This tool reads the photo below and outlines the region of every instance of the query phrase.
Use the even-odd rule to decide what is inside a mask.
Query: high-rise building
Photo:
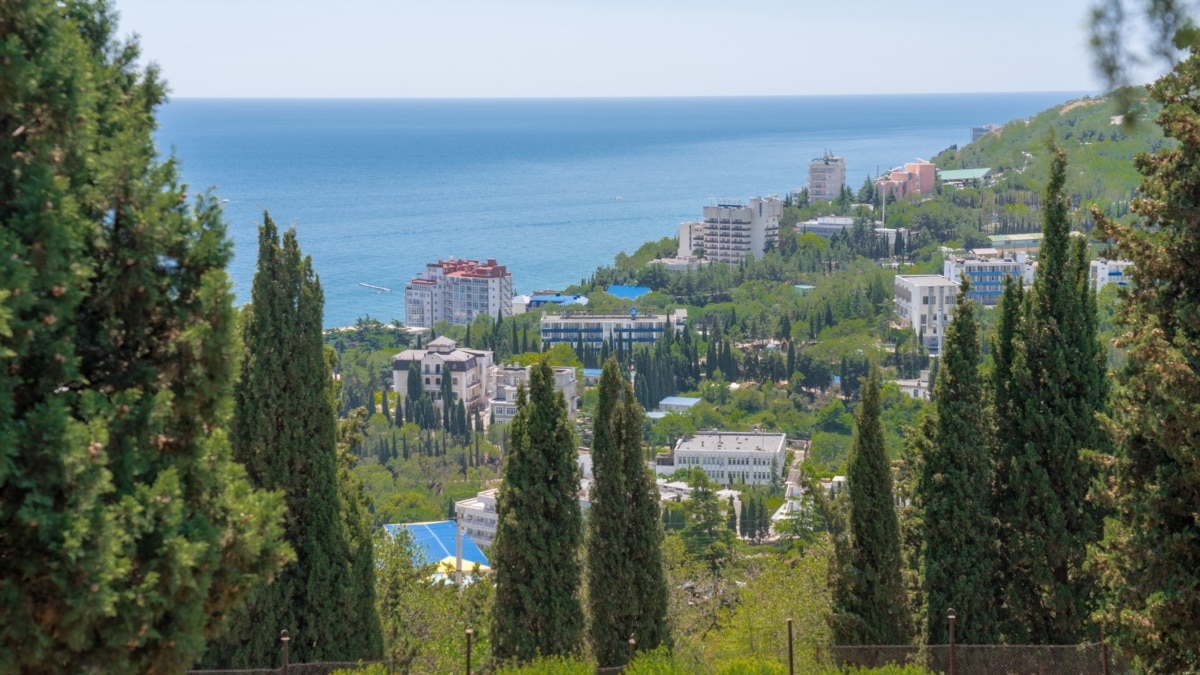
[[[843,157],[833,155],[827,150],[823,156],[812,160],[809,164],[809,175],[808,192],[810,201],[822,201],[831,202],[837,198],[845,185],[845,162]]]
[[[441,320],[456,325],[468,325],[474,322],[476,315],[483,314],[493,317],[507,317],[512,315],[513,286],[511,273],[492,259],[481,265],[477,260],[461,260],[453,258],[427,264],[425,271],[406,284],[405,291],[406,325],[418,327],[430,327]]]
[[[876,179],[876,188],[882,196],[892,195],[901,198],[909,194],[930,194],[934,191],[937,174],[935,165],[923,159],[918,158],[915,162],[909,162],[900,167],[892,168],[888,174]]]
[[[595,315],[582,312],[567,312],[561,315],[544,314],[540,320],[540,329],[543,348],[548,349],[559,343],[566,343],[573,346],[582,342],[585,346],[598,349],[605,343],[626,345],[651,344],[658,340],[667,330],[682,331],[687,321],[687,309],[675,309],[666,314],[642,315],[633,310],[628,314]]]
[[[894,294],[895,311],[901,325],[910,328],[920,336],[931,354],[939,354],[946,329],[952,320],[958,284],[940,275],[897,275],[895,279]]]
[[[703,245],[704,257],[716,262],[737,263],[751,255],[762,256],[770,242],[773,246],[778,240],[779,219],[782,215],[782,202],[775,196],[751,198],[747,204],[735,203],[721,203],[703,208],[704,224]],[[693,231],[693,239],[697,238]]]

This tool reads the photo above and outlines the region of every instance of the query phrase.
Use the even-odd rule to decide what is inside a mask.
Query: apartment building
[[[845,173],[846,167],[844,157],[834,156],[827,150],[822,157],[816,158],[809,163],[809,171],[808,192],[810,201],[823,201],[830,202],[836,200],[845,186]]]
[[[888,174],[877,179],[876,184],[877,189],[883,196],[892,195],[901,198],[909,194],[930,194],[934,192],[936,179],[936,166],[928,161],[919,158],[914,162],[905,163],[902,167],[893,168]]]
[[[640,315],[635,308],[627,314],[595,315],[582,312],[566,312],[560,315],[543,315],[540,320],[541,342],[545,350],[559,343],[566,343],[574,346],[580,344],[599,349],[605,342],[629,344],[651,344],[656,341],[669,329],[680,332],[687,323],[687,310],[680,308],[665,314]]]
[[[1009,277],[1017,278],[1025,286],[1032,284],[1035,267],[1024,252],[1016,252],[1009,255],[1000,255],[995,249],[977,250],[969,255],[955,256],[947,255],[944,260],[942,276],[959,286],[964,277],[968,280],[970,287],[967,298],[986,307],[995,307],[1003,294],[1004,280]]]
[[[495,422],[509,422],[517,412],[517,389],[523,384],[527,390],[532,366],[492,366],[489,370],[492,396],[489,406],[489,413]],[[562,393],[567,403],[569,413],[573,415],[580,408],[581,400],[578,391],[576,372],[574,367],[553,367],[554,391]]]
[[[497,487],[479,492],[475,497],[455,502],[455,510],[461,530],[472,539],[480,549],[487,549],[495,539],[497,522],[496,503],[498,492]]]
[[[1099,292],[1105,285],[1115,284],[1123,288],[1132,282],[1131,274],[1133,262],[1124,260],[1109,260],[1101,258],[1090,262],[1089,271],[1089,282],[1095,292]]]
[[[894,289],[894,307],[900,324],[911,329],[921,337],[930,354],[940,354],[945,332],[952,319],[958,284],[942,276],[936,275],[896,275]]]
[[[708,432],[685,437],[678,440],[674,448],[673,459],[675,468],[701,467],[712,481],[728,486],[740,482],[749,485],[763,485],[772,483],[782,477],[786,459],[786,435],[780,433],[734,432]]]
[[[765,251],[768,243],[775,244],[778,240],[779,219],[782,215],[782,201],[774,196],[752,198],[746,204],[729,202],[703,207],[703,238],[699,238],[695,229],[691,231],[692,247],[703,249],[705,258],[716,262],[737,263],[749,256],[761,256]]]
[[[443,336],[433,340],[423,349],[408,349],[393,357],[393,390],[398,393],[401,404],[407,395],[407,387],[409,372],[415,365],[421,377],[424,390],[440,408],[443,404],[441,397],[442,380],[446,377],[451,378],[453,398],[452,404],[462,399],[468,413],[485,410],[491,392],[486,376],[492,363],[492,351],[458,348],[456,341]]]
[[[492,258],[481,264],[477,261],[451,258],[427,264],[425,271],[407,283],[405,289],[406,325],[420,327],[430,327],[439,321],[445,321],[457,325],[470,325],[478,314],[506,317],[511,316],[513,291],[512,274]]]

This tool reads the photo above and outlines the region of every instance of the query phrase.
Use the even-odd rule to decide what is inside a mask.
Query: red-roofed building
[[[482,264],[478,261],[451,258],[427,264],[425,271],[406,284],[405,291],[406,325],[429,328],[441,320],[457,325],[470,325],[478,314],[506,317],[511,316],[513,289],[511,273],[492,258]]]

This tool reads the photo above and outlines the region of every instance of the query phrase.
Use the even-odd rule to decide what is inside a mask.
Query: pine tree
[[[926,638],[929,644],[946,644],[949,640],[946,609],[953,607],[957,615],[957,640],[965,644],[991,644],[998,638],[994,603],[995,541],[989,499],[991,483],[990,451],[991,424],[984,405],[984,386],[977,367],[981,358],[974,304],[967,299],[968,283],[965,279],[957,295],[953,319],[945,334],[941,371],[935,387],[936,422],[921,465],[922,471],[915,491],[923,524],[923,588],[926,605]]]
[[[910,634],[901,572],[902,566],[898,519],[893,497],[892,472],[887,456],[880,419],[880,373],[872,362],[862,390],[862,399],[856,412],[856,422],[847,469],[847,484],[849,495],[849,546],[839,561],[834,593],[833,631],[835,643],[845,645],[892,645],[907,644]]]
[[[0,4],[0,336],[0,672],[123,673],[182,672],[199,658],[206,636],[221,630],[224,617],[284,564],[290,554],[281,537],[282,499],[250,487],[243,469],[232,460],[226,432],[236,364],[235,318],[226,267],[232,255],[217,201],[209,195],[189,200],[171,161],[159,165],[151,134],[164,89],[155,69],[137,70],[137,44],[114,42],[115,17],[105,2],[26,0]]]
[[[580,594],[580,567],[577,554],[582,541],[581,511],[577,496],[580,474],[566,403],[561,393],[554,391],[553,369],[544,358],[532,368],[528,393],[521,387],[518,391],[518,412],[509,425],[509,443],[497,505],[497,533],[489,552],[495,573],[495,597],[491,617],[491,643],[493,658],[499,662],[526,662],[538,656],[571,654],[579,651],[584,625]]]
[[[1200,450],[1200,290],[1200,231],[1195,223],[1200,222],[1200,140],[1200,105],[1192,94],[1200,80],[1200,56],[1194,46],[1188,58],[1149,88],[1150,96],[1164,106],[1157,120],[1166,136],[1179,140],[1179,146],[1137,158],[1136,165],[1144,177],[1132,208],[1146,226],[1128,226],[1113,222],[1094,211],[1102,235],[1115,241],[1123,255],[1134,262],[1133,283],[1122,299],[1124,333],[1119,344],[1127,349],[1127,362],[1118,377],[1109,425],[1116,439],[1114,452],[1106,458],[1109,474],[1100,495],[1114,508],[1108,534],[1094,557],[1106,598],[1102,617],[1114,642],[1141,658],[1149,672],[1192,672],[1200,669],[1200,545],[1196,527],[1200,486],[1197,457]]]
[[[253,667],[277,661],[279,630],[289,629],[292,654],[297,661],[366,659],[379,651],[381,642],[372,601],[363,607],[350,599],[361,599],[356,585],[364,581],[355,567],[370,550],[370,537],[352,542],[344,506],[361,502],[361,494],[343,494],[339,465],[332,377],[325,361],[322,332],[323,292],[308,258],[303,258],[293,229],[280,236],[268,214],[260,228],[258,265],[242,329],[244,348],[242,376],[235,391],[233,442],[236,458],[244,464],[252,482],[262,488],[283,491],[288,508],[285,534],[297,553],[297,561],[254,598],[247,610],[235,616],[230,634],[212,644],[204,660],[212,667]],[[355,549],[355,544],[368,546],[367,553]]]
[[[592,460],[594,477],[588,523],[587,566],[589,588],[594,589],[589,595],[591,641],[594,653],[602,668],[620,666],[628,662],[628,636],[636,634],[639,649],[652,650],[666,640],[667,591],[661,556],[662,529],[658,514],[658,492],[645,464],[641,445],[643,410],[637,403],[631,386],[622,379],[616,360],[610,358],[603,367],[593,428]]]
[[[1086,498],[1095,472],[1079,451],[1100,448],[1104,442],[1095,418],[1106,406],[1105,354],[1098,341],[1094,297],[1088,283],[1088,265],[1084,240],[1070,237],[1065,193],[1066,159],[1062,150],[1052,145],[1051,177],[1043,199],[1043,238],[1038,269],[1032,289],[1024,295],[1017,317],[1007,316],[1018,294],[1011,290],[1005,299],[997,351],[997,395],[998,446],[993,511],[999,520],[1000,569],[1004,575],[1000,611],[1002,634],[1010,643],[1069,644],[1090,637],[1095,580],[1083,570],[1087,547],[1100,538],[1102,521],[1097,505]]]

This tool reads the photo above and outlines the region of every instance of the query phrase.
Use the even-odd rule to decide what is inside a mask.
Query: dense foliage
[[[0,4],[0,322],[0,672],[181,672],[201,655],[205,637],[221,630],[225,616],[284,564],[289,554],[279,526],[282,506],[279,496],[251,488],[241,467],[233,462],[226,432],[236,371],[235,318],[226,268],[232,254],[216,200],[206,195],[192,200],[178,181],[174,161],[159,163],[151,135],[165,89],[155,69],[139,70],[137,43],[114,41],[115,16],[105,2],[22,0]]]
[[[497,504],[497,531],[488,555],[493,564],[496,591],[490,627],[492,656],[498,662],[526,662],[538,656],[575,654],[580,650],[585,623],[580,596],[581,570],[577,555],[583,538],[580,504],[577,497],[580,481],[574,438],[562,393],[555,392],[552,368],[544,359],[532,368],[529,390],[518,390],[518,411],[511,424],[510,449],[506,457]]]
[[[1137,167],[1144,177],[1133,211],[1142,221],[1133,227],[1100,218],[1102,235],[1113,238],[1122,254],[1135,262],[1134,285],[1124,296],[1121,343],[1129,358],[1119,375],[1108,425],[1116,440],[1114,453],[1104,458],[1107,469],[1098,496],[1115,511],[1094,562],[1106,594],[1101,616],[1117,644],[1140,657],[1150,672],[1180,672],[1200,669],[1200,532],[1196,529],[1200,518],[1200,473],[1197,453],[1200,448],[1200,269],[1195,263],[1200,253],[1200,110],[1193,93],[1200,80],[1200,54],[1194,46],[1189,57],[1150,88],[1152,97],[1164,106],[1157,120],[1168,136],[1181,142],[1177,148],[1138,158]]]

